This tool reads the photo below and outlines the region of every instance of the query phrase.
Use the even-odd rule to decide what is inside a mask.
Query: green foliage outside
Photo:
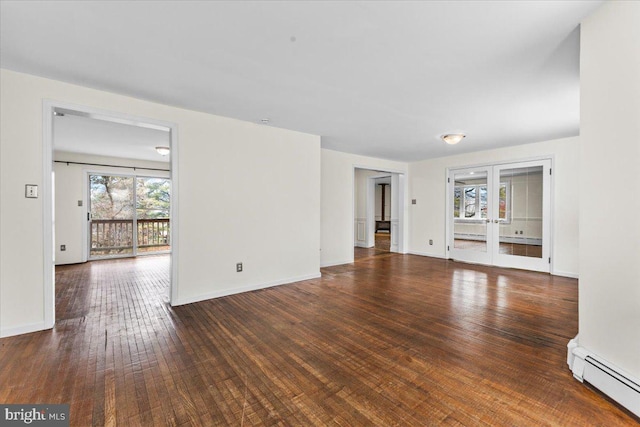
[[[92,219],[133,219],[133,177],[101,175],[90,175],[91,206]],[[170,210],[170,180],[161,178],[136,178],[136,207],[138,219],[148,219],[169,218]]]

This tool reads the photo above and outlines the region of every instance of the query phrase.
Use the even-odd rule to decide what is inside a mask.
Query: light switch
[[[25,197],[28,198],[37,198],[38,196],[38,186],[36,185],[27,184],[26,186],[25,184]]]
[[[82,205],[83,207],[83,202],[82,200],[78,200],[77,202],[77,206],[81,207]]]

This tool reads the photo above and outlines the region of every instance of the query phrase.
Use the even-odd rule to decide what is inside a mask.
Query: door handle
[[[497,219],[493,221],[495,222],[494,223],[498,224],[499,222],[499,220]]]

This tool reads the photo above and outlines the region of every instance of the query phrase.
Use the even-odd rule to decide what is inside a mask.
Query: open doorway
[[[354,168],[354,259],[387,254],[391,252],[403,253],[404,204],[402,202],[404,198],[404,176],[400,173],[360,168]]]
[[[90,260],[118,257],[136,257],[147,254],[156,255],[149,265],[153,264],[155,278],[154,289],[165,304],[175,300],[177,293],[177,247],[174,242],[177,207],[177,138],[174,124],[45,100],[44,107],[44,160],[45,181],[43,187],[45,206],[45,227],[50,226],[51,230],[44,233],[45,261],[45,324],[52,328],[56,318],[56,277],[58,269],[67,271],[70,276],[74,266],[87,265],[82,271],[128,268],[134,271],[140,267],[121,263],[102,264],[98,269],[88,264],[107,262]],[[96,280],[89,277],[85,282],[87,287]]]
[[[391,175],[385,177],[373,178],[374,182],[374,201],[375,219],[374,242],[374,247],[376,251],[385,252],[390,252],[391,240]]]

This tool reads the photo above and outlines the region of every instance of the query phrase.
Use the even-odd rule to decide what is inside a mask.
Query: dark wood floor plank
[[[4,403],[71,403],[71,425],[227,426],[274,425],[364,425],[407,426],[423,425],[512,426],[632,425],[639,420],[591,388],[575,381],[566,365],[566,344],[577,332],[577,281],[538,273],[468,265],[445,260],[394,254],[376,249],[356,249],[356,263],[323,269],[322,278],[172,308],[168,304],[169,256],[155,256],[94,262],[56,268],[56,329],[0,340],[0,400]]]

